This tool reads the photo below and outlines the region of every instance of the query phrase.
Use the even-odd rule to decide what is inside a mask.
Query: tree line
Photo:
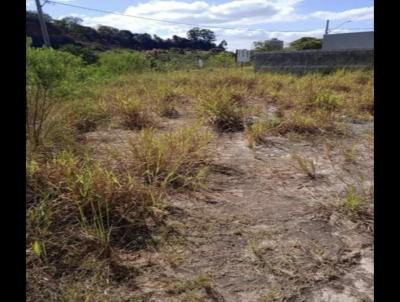
[[[276,43],[276,39],[267,40],[263,41],[259,41],[253,42],[254,51],[257,52],[269,51],[290,50],[299,50],[322,49],[322,39],[311,37],[303,37],[291,42],[287,48],[280,47],[280,45]]]
[[[138,50],[165,49],[175,48],[193,50],[216,50],[225,51],[227,44],[226,40],[216,45],[216,36],[214,32],[207,29],[193,28],[187,32],[187,37],[181,37],[174,35],[170,38],[164,39],[156,35],[152,35],[145,33],[133,33],[128,30],[120,30],[114,27],[101,25],[96,28],[82,25],[83,19],[75,17],[68,17],[58,20],[52,18],[45,13],[45,18],[51,42],[53,47],[58,48],[67,44],[91,44],[99,50],[104,50],[114,48],[124,48]],[[30,11],[26,11],[27,32],[27,36],[32,37],[32,46],[39,47],[43,45],[37,13]]]

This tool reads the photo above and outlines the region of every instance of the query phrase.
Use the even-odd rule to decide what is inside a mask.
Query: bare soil
[[[120,290],[139,293],[143,301],[221,301],[234,302],[279,301],[326,301],[337,302],[373,301],[373,232],[372,203],[369,211],[355,218],[340,211],[347,185],[351,184],[358,188],[373,185],[373,124],[352,124],[351,133],[345,137],[291,138],[283,137],[266,137],[265,143],[253,149],[249,148],[244,132],[217,135],[210,147],[212,156],[207,188],[194,192],[169,195],[168,203],[170,215],[169,224],[176,234],[158,247],[132,254],[120,254],[123,265],[134,265],[139,273]],[[87,134],[87,140],[100,156],[109,146],[121,150],[133,132],[122,130],[106,130]],[[315,161],[317,174],[314,180],[299,169],[292,157],[293,153]],[[352,147],[357,151],[350,162],[343,151]],[[175,119],[165,127],[181,126],[183,120]],[[202,276],[207,276],[207,282],[196,282]],[[330,155],[325,147],[328,142],[332,148]]]

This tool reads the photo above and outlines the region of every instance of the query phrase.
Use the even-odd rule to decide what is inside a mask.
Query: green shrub
[[[210,57],[208,60],[206,65],[209,67],[231,67],[235,66],[235,59],[233,55],[229,53],[225,52],[221,52],[217,54]]]
[[[142,72],[146,70],[150,69],[150,64],[146,57],[143,53],[136,51],[108,51],[101,54],[99,60],[101,68],[107,72],[114,74],[121,74]]]
[[[88,47],[72,44],[68,44],[61,47],[61,50],[72,54],[76,56],[77,56],[81,57],[83,61],[87,64],[93,64],[97,62],[98,61],[98,57],[94,51]]]
[[[27,50],[26,72],[27,88],[27,105],[28,109],[27,120],[27,131],[29,143],[35,148],[41,145],[45,137],[46,129],[46,124],[56,104],[66,98],[71,92],[77,84],[81,77],[80,71],[82,66],[82,61],[80,58],[68,53],[47,48],[33,48],[29,47]]]

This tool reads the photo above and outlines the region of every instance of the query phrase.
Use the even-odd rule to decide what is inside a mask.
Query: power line
[[[133,15],[129,15],[116,12],[92,8],[61,2],[48,0],[47,3],[51,3],[61,5],[82,9],[92,11],[128,17],[143,19],[152,21],[161,22],[180,25],[186,25],[199,27],[206,28],[214,28],[230,30],[238,30],[255,31],[274,32],[293,33],[300,32],[298,33],[305,32],[315,31],[313,30],[293,31],[283,30],[275,30],[257,29],[228,27],[208,25],[195,24],[191,23],[186,23],[173,21],[163,20],[147,17]]]

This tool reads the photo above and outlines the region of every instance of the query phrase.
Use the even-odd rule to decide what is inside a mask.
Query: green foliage
[[[80,58],[68,53],[47,48],[36,49],[29,47],[27,50],[27,67],[26,71],[27,85],[27,101],[28,105],[27,124],[27,131],[29,143],[35,148],[42,145],[47,133],[51,128],[48,122],[54,107],[57,102],[66,98],[73,90],[77,86],[77,82],[80,78],[80,72],[82,65],[82,61]]]
[[[26,48],[27,52],[29,47],[30,48],[32,45],[32,38],[27,36],[26,39]]]
[[[98,57],[93,50],[87,47],[82,46],[73,44],[68,44],[61,47],[61,50],[73,54],[73,55],[81,57],[83,61],[87,64],[93,64],[97,62],[98,61]]]
[[[172,50],[152,51],[147,52],[147,57],[150,62],[152,70],[162,71],[183,70],[196,69],[198,66],[198,59],[202,59],[205,63],[206,67],[208,65],[207,60],[213,56],[212,52],[204,51],[185,51],[177,49]]]
[[[122,51],[108,51],[101,54],[99,59],[101,68],[107,72],[111,74],[124,74],[136,72],[142,72],[149,69],[150,67],[149,61],[146,58],[145,54],[137,51],[130,51],[124,50]]]
[[[201,29],[197,27],[195,27],[187,32],[187,35],[188,39],[196,41],[203,41],[207,43],[211,43],[215,41],[216,39],[215,34],[213,31],[206,29]]]
[[[233,55],[233,54],[226,52],[220,52],[215,55],[211,56],[207,62],[207,66],[210,67],[231,67],[235,66],[235,59]]]
[[[311,37],[303,37],[301,38],[296,40],[290,43],[290,49],[297,50],[317,49],[321,49],[322,47],[322,40],[320,39],[315,38]]]
[[[61,88],[67,84],[71,84],[77,77],[79,70],[82,65],[82,60],[78,57],[68,53],[47,48],[30,48],[27,49],[27,66],[26,75],[28,88],[34,87],[46,90],[51,90]]]
[[[349,185],[346,189],[346,195],[345,200],[343,204],[343,207],[347,210],[351,212],[355,212],[359,210],[361,206],[362,202],[362,198],[355,187],[353,185]]]

